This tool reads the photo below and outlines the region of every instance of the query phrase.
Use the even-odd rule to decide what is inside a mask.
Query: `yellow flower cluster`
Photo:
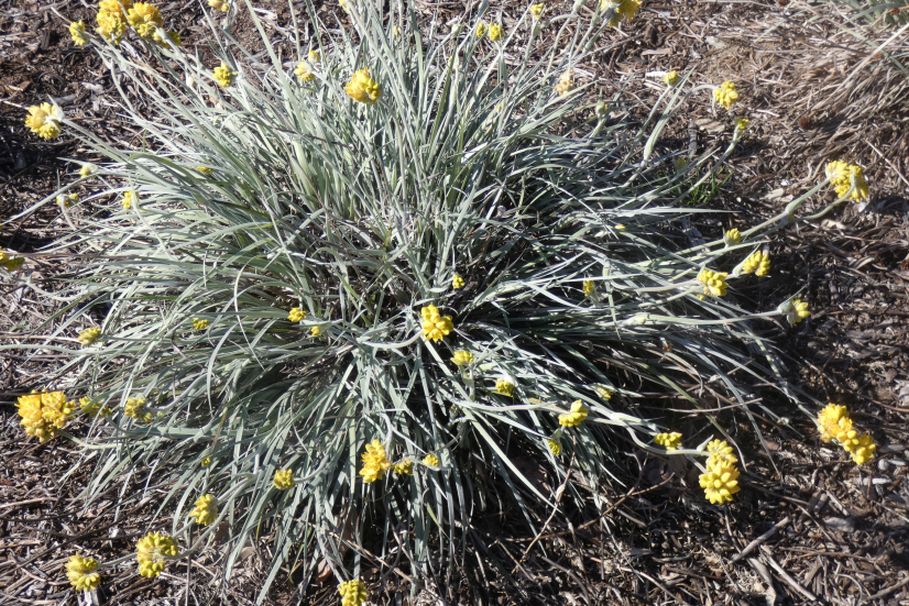
[[[365,446],[365,451],[362,455],[362,461],[363,465],[359,472],[365,483],[372,483],[383,478],[391,465],[383,445],[378,439],[375,439]]]
[[[289,468],[282,469],[277,469],[274,474],[273,479],[273,487],[279,490],[287,490],[293,487],[295,484],[293,476],[293,470]]]
[[[588,297],[592,297],[596,290],[595,282],[591,279],[585,279],[582,283],[582,290],[584,295]]]
[[[515,384],[507,379],[505,378],[498,378],[495,383],[494,393],[508,397],[514,397]]]
[[[530,5],[529,9],[528,9],[533,21],[538,21],[541,17],[545,8],[545,4],[541,2],[542,3],[535,3]]]
[[[554,92],[561,97],[568,95],[575,88],[575,84],[573,78],[572,70],[568,69],[561,74],[554,88]]]
[[[298,323],[307,317],[307,312],[299,307],[292,307],[288,314],[288,321],[294,323]]]
[[[101,579],[100,575],[97,571],[98,563],[94,558],[86,557],[77,554],[70,556],[65,566],[67,577],[72,587],[78,591],[88,591],[96,589],[100,584]]]
[[[84,46],[88,41],[85,35],[86,30],[84,21],[80,20],[79,21],[71,22],[68,27],[68,31],[75,46],[80,47]]]
[[[735,131],[740,135],[747,129],[750,124],[750,120],[746,117],[740,117],[735,120]]]
[[[307,83],[315,80],[316,76],[308,61],[304,60],[301,60],[294,69],[294,73],[300,82]]]
[[[821,435],[821,440],[826,443],[835,440],[852,458],[855,463],[861,465],[872,459],[875,455],[877,447],[872,438],[869,434],[860,434],[854,429],[852,420],[846,406],[829,403],[817,416],[817,425]]]
[[[452,317],[448,315],[442,316],[435,305],[429,305],[421,308],[422,328],[422,334],[425,339],[435,342],[439,342],[453,331],[453,324]]]
[[[668,432],[670,433],[662,432],[664,433],[659,433],[654,436],[654,441],[657,445],[661,445],[669,451],[677,450],[681,445],[682,434],[678,432]]]
[[[552,455],[556,457],[560,455],[562,451],[562,447],[560,443],[556,440],[552,439],[547,439],[545,443],[549,451]]]
[[[857,165],[847,163],[841,160],[837,160],[828,163],[825,168],[825,175],[839,197],[843,198],[847,196],[854,202],[860,202],[869,199],[869,188],[863,174],[863,169]]]
[[[198,331],[202,331],[208,328],[211,322],[207,319],[201,319],[196,317],[192,319],[191,323],[194,330]]]
[[[4,251],[0,251],[0,266],[10,272],[14,271],[24,264],[25,259],[22,257],[15,257],[11,256]]]
[[[127,10],[127,21],[140,37],[148,39],[156,33],[159,28],[163,27],[163,19],[159,10],[155,5],[145,2],[136,2]]]
[[[65,427],[75,407],[75,403],[67,400],[64,392],[60,391],[35,393],[19,396],[17,402],[17,411],[21,419],[21,424],[24,428],[27,435],[37,438],[42,443],[52,438]]]
[[[124,210],[129,210],[135,206],[138,206],[138,193],[134,190],[126,190],[123,194],[121,201],[121,205]]]
[[[728,110],[738,101],[739,97],[735,84],[731,81],[727,80],[713,90],[713,98],[715,102]]]
[[[177,544],[171,536],[164,533],[154,532],[149,532],[138,541],[136,547],[136,558],[140,575],[149,578],[157,578],[163,571],[166,565],[166,558],[177,556],[179,552]]]
[[[663,82],[669,86],[674,86],[678,83],[680,79],[680,73],[676,70],[670,70],[664,74],[663,78]]]
[[[124,415],[127,417],[142,423],[150,423],[153,419],[153,414],[146,406],[146,398],[139,396],[133,397],[127,399],[124,406]]]
[[[355,101],[360,103],[369,104],[374,104],[381,96],[381,87],[372,77],[368,68],[361,68],[355,72],[345,87],[345,93]]]
[[[232,71],[226,63],[222,61],[220,65],[214,68],[212,72],[212,76],[215,81],[221,88],[229,88],[233,82],[236,72]]]
[[[79,399],[79,404],[81,412],[87,415],[92,416],[109,417],[112,413],[111,408],[95,400],[89,396],[84,396]]]
[[[732,228],[726,231],[725,231],[723,236],[724,242],[728,245],[734,245],[740,243],[742,240],[742,234],[738,228]]]
[[[612,11],[612,15],[608,24],[613,27],[617,26],[623,18],[627,21],[633,20],[641,8],[642,0],[600,0],[599,8],[601,12]]]
[[[61,129],[62,121],[64,117],[62,111],[58,105],[45,102],[38,105],[30,106],[27,111],[27,115],[24,122],[26,127],[33,133],[45,140],[52,140],[59,136]]]
[[[613,388],[605,386],[596,386],[595,389],[599,397],[605,401],[610,401],[615,391]]]
[[[341,606],[361,606],[368,600],[368,592],[365,583],[358,579],[355,579],[343,582],[338,585],[338,591],[341,597]]]
[[[738,461],[731,446],[723,440],[712,440],[706,448],[709,454],[706,464],[706,471],[699,476],[699,484],[704,489],[706,498],[710,503],[718,505],[733,501],[733,496],[739,492],[740,488],[738,480],[739,472],[737,465]]]
[[[127,25],[127,12],[132,6],[132,0],[100,0],[98,6],[98,11],[96,15],[97,32],[102,38],[111,43],[115,44],[119,44],[126,31]]]
[[[779,308],[780,313],[785,314],[788,322],[793,326],[810,317],[811,313],[807,302],[798,298],[794,298],[783,303]]]
[[[315,325],[310,328],[310,336],[315,338],[321,335],[322,329],[319,325]]]
[[[433,453],[429,453],[424,457],[422,461],[423,465],[431,468],[438,469],[441,463],[439,457]]]
[[[452,277],[452,289],[458,289],[463,288],[465,282],[462,276],[458,273],[454,273]]]
[[[83,330],[79,333],[78,338],[79,343],[84,346],[88,346],[94,343],[100,338],[102,331],[100,327],[94,326]]]
[[[81,178],[86,178],[92,175],[95,171],[95,167],[90,164],[85,164],[80,167],[79,174]]]
[[[697,277],[697,281],[704,285],[704,294],[716,297],[723,297],[727,292],[727,286],[726,281],[727,273],[714,271],[707,268],[702,268]]]
[[[581,425],[586,419],[588,415],[588,410],[583,404],[581,400],[577,400],[572,403],[569,413],[560,414],[558,418],[559,424],[564,427],[576,427]]]
[[[474,354],[467,350],[455,350],[451,359],[452,363],[457,366],[466,366],[472,364],[474,360]]]
[[[56,198],[56,202],[66,208],[70,207],[79,200],[79,195],[75,193],[71,193],[69,194],[59,194]]]
[[[744,274],[754,273],[758,277],[766,277],[769,273],[771,266],[770,256],[767,252],[758,250],[748,256],[742,264],[741,271]]]
[[[209,7],[222,12],[228,12],[230,5],[229,0],[208,0]]]
[[[502,25],[499,23],[491,23],[488,28],[487,37],[491,42],[495,42],[499,41],[502,37],[504,32]]]
[[[213,494],[204,494],[195,501],[194,506],[189,515],[200,525],[208,525],[214,522],[217,517],[219,510],[217,499]]]
[[[403,476],[407,476],[412,475],[414,467],[414,461],[408,457],[398,462],[393,465],[392,469],[395,475]]]

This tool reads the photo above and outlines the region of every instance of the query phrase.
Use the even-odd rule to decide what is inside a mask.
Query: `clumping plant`
[[[658,398],[696,410],[734,401],[743,411],[755,405],[755,385],[770,385],[795,401],[758,322],[785,318],[794,324],[808,316],[807,303],[794,298],[769,311],[748,310],[732,268],[745,261],[756,273],[770,262],[745,255],[791,217],[817,187],[762,224],[693,242],[685,226],[703,210],[678,205],[680,183],[701,185],[710,162],[727,158],[736,142],[677,167],[655,145],[686,86],[672,77],[652,113],[639,123],[610,120],[605,100],[590,100],[574,69],[589,61],[609,27],[638,14],[640,1],[576,3],[570,13],[552,21],[537,3],[507,30],[484,14],[468,14],[455,24],[420,23],[408,3],[345,2],[345,26],[329,29],[307,1],[307,25],[290,2],[290,38],[271,40],[248,2],[209,1],[214,11],[248,11],[266,50],[255,54],[212,25],[217,67],[182,48],[153,4],[101,0],[95,36],[76,26],[74,40],[88,39],[110,68],[123,115],[143,134],[144,148],[111,144],[46,103],[29,114],[29,125],[40,137],[58,136],[61,125],[107,160],[79,173],[95,187],[89,198],[100,209],[69,217],[79,227],[51,252],[79,250],[87,260],[64,292],[63,330],[99,324],[59,347],[62,373],[86,396],[86,460],[97,467],[85,489],[87,503],[112,486],[141,479],[142,491],[121,491],[127,500],[155,491],[161,511],[173,512],[173,535],[151,531],[136,544],[140,575],[156,578],[179,552],[176,541],[222,541],[226,577],[251,539],[269,539],[274,557],[260,599],[284,565],[313,576],[323,561],[335,572],[344,604],[365,602],[364,557],[409,567],[415,581],[446,573],[472,538],[472,515],[507,502],[533,526],[535,508],[556,502],[515,457],[550,467],[567,500],[599,502],[631,446],[659,454],[710,456],[701,482],[711,503],[727,503],[738,490],[738,460],[724,441],[710,452],[682,449],[679,434],[666,432]],[[43,441],[62,431],[74,411],[61,392],[23,395],[19,408],[27,432]],[[715,100],[728,109],[739,98],[733,83],[725,82]],[[545,51],[531,52],[542,27],[556,28]],[[213,527],[220,510],[228,524]]]

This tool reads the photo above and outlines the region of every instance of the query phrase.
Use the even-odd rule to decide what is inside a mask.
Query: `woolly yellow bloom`
[[[669,86],[674,86],[678,83],[680,79],[680,73],[676,70],[670,70],[664,74],[663,78],[663,82]]]
[[[127,26],[127,16],[126,12],[132,5],[131,0],[100,0],[98,11],[96,15],[97,32],[107,41],[114,44],[118,44],[125,33]]]
[[[219,510],[217,499],[213,494],[204,494],[195,501],[194,506],[189,515],[200,525],[208,525],[214,522],[217,517]]]
[[[391,465],[388,459],[384,446],[378,439],[375,439],[365,446],[365,451],[361,456],[363,465],[359,472],[365,483],[372,483],[384,477]]]
[[[561,97],[568,95],[576,87],[572,75],[573,75],[571,69],[563,71],[554,87],[554,92]]]
[[[338,591],[341,596],[341,606],[361,606],[368,600],[368,592],[364,582],[358,579],[355,579],[343,582],[338,585]]]
[[[142,423],[150,423],[154,418],[153,413],[145,407],[147,402],[144,397],[138,396],[136,397],[132,397],[127,399],[124,406],[124,415],[127,417]]]
[[[421,308],[422,328],[422,334],[425,339],[435,342],[439,342],[453,331],[453,324],[452,317],[447,315],[442,316],[435,305],[429,305]]]
[[[155,5],[145,2],[136,2],[127,10],[127,21],[141,38],[150,38],[156,32],[158,28],[163,26],[163,20],[159,10]]]
[[[472,364],[474,360],[474,354],[467,350],[455,350],[451,359],[451,362],[456,366],[464,366]]]
[[[727,285],[725,280],[728,274],[724,272],[717,272],[704,267],[697,276],[697,280],[704,285],[704,294],[716,297],[723,297],[727,292]]]
[[[307,58],[310,63],[313,64],[319,63],[321,60],[321,52],[317,49],[312,49],[308,51]]]
[[[80,409],[82,413],[92,416],[101,417],[108,417],[113,413],[109,406],[103,405],[89,396],[82,396],[79,400]]]
[[[71,22],[68,27],[68,31],[73,42],[77,47],[81,47],[87,44],[88,40],[85,35],[86,31],[84,21],[80,20],[79,21]]]
[[[530,5],[529,12],[531,16],[534,21],[538,21],[540,19],[545,8],[545,3],[535,3]]]
[[[854,428],[846,406],[830,403],[818,413],[817,424],[823,442],[829,442],[834,439],[846,452],[850,454],[855,462],[860,465],[874,457],[877,447],[870,435],[866,434],[859,434]]]
[[[12,257],[5,252],[0,250],[0,266],[4,267],[6,270],[11,272],[17,269],[24,264],[25,259],[21,257],[17,258],[16,257]]]
[[[736,228],[732,228],[724,232],[723,241],[728,245],[732,245],[740,243],[742,240],[742,236],[740,230]]]
[[[726,462],[737,463],[738,460],[731,445],[723,439],[714,439],[708,443],[706,450],[709,454],[707,465],[709,467],[720,462]]]
[[[595,282],[591,279],[585,279],[582,284],[582,288],[584,296],[591,297],[595,293],[596,287]]]
[[[661,445],[668,451],[673,451],[678,449],[681,445],[682,434],[678,432],[671,432],[667,433],[659,433],[654,436],[654,441],[657,445]]]
[[[299,307],[292,307],[288,314],[288,320],[293,323],[298,323],[307,317],[307,312]]]
[[[214,170],[210,167],[203,165],[197,165],[195,168],[196,171],[203,175],[207,176],[212,174]]]
[[[588,415],[588,410],[583,404],[581,400],[577,400],[572,403],[569,413],[560,414],[558,418],[559,424],[564,427],[576,427],[581,425],[586,419]]]
[[[315,325],[310,328],[310,336],[315,338],[316,337],[320,336],[322,331],[321,327],[319,325]]]
[[[735,130],[741,132],[746,130],[750,124],[750,120],[746,117],[740,117],[735,120]]]
[[[711,504],[720,505],[733,501],[733,496],[739,492],[740,488],[738,480],[739,472],[735,463],[727,460],[719,460],[713,465],[708,464],[706,471],[699,476],[699,485],[704,489],[706,498]]]
[[[36,393],[19,396],[17,402],[17,411],[21,419],[20,423],[23,427],[27,435],[37,438],[42,443],[52,438],[65,427],[73,411],[75,403],[67,400],[64,392],[60,391]]]
[[[312,70],[308,62],[302,59],[297,65],[294,72],[299,81],[306,83],[313,81],[316,77],[315,73]]]
[[[230,7],[230,3],[226,0],[208,0],[208,6],[216,10],[223,12],[228,12]]]
[[[161,29],[156,29],[152,35],[151,39],[160,46],[167,46],[167,40],[175,46],[180,46],[181,42],[181,37],[177,31],[166,32]]]
[[[551,439],[546,439],[546,445],[551,454],[556,457],[560,455],[562,451],[562,446],[558,441]]]
[[[600,0],[599,8],[601,12],[614,11],[609,22],[609,26],[616,27],[623,17],[627,21],[633,20],[639,11],[643,0]]]
[[[210,321],[206,319],[193,318],[191,323],[194,330],[198,331],[202,331],[209,327]]]
[[[90,327],[83,330],[78,334],[78,342],[84,346],[89,346],[98,340],[101,336],[102,332],[100,327],[94,326],[95,327]]]
[[[212,462],[212,458],[209,456],[205,456],[201,459],[200,464],[200,466],[204,468],[211,466]]]
[[[212,76],[215,81],[221,88],[229,88],[233,82],[236,72],[232,71],[226,63],[222,61],[220,65],[214,68],[212,72]]]
[[[28,108],[27,115],[25,119],[25,125],[29,130],[43,139],[48,140],[52,140],[59,136],[61,129],[62,121],[64,117],[62,111],[58,105],[45,102]]]
[[[81,178],[86,178],[92,175],[95,171],[94,165],[89,164],[85,164],[80,167],[79,174]]]
[[[372,77],[368,68],[363,68],[358,70],[354,73],[344,89],[347,95],[355,101],[360,103],[371,104],[375,103],[381,96],[381,87]]]
[[[744,274],[754,273],[757,277],[766,277],[769,273],[771,265],[769,254],[759,250],[748,256],[742,264],[741,271]]]
[[[459,289],[463,287],[465,283],[463,278],[459,273],[454,273],[452,279],[452,289]]]
[[[720,86],[716,87],[713,92],[713,97],[714,101],[728,110],[737,102],[739,95],[736,89],[736,85],[731,81],[728,80],[723,82]]]
[[[290,468],[276,469],[273,476],[273,487],[279,490],[287,490],[293,487],[295,484],[293,476],[293,470]]]
[[[132,190],[126,190],[123,194],[121,201],[121,205],[124,210],[130,210],[134,206],[138,206],[138,195],[136,191]]]
[[[866,434],[862,434],[857,438],[855,443],[852,444],[852,448],[849,452],[853,460],[856,464],[861,465],[869,461],[875,456],[877,447],[870,435]]]
[[[178,556],[179,551],[176,541],[168,534],[156,532],[149,532],[136,543],[136,558],[140,575],[149,578],[157,578],[163,571],[166,565],[166,558]]]
[[[841,160],[837,160],[827,163],[825,170],[825,174],[838,197],[843,198],[847,196],[854,202],[860,202],[869,199],[869,188],[863,174],[863,170],[860,166],[847,163]]]
[[[487,35],[488,29],[488,25],[482,20],[478,22],[478,23],[475,29],[475,36],[478,38],[482,38]]]
[[[61,205],[67,208],[71,207],[73,203],[77,202],[79,199],[79,195],[75,193],[68,194],[61,194],[56,197],[56,202]]]
[[[615,389],[607,386],[596,386],[595,390],[599,397],[605,401],[609,401],[613,396]]]
[[[784,314],[789,323],[794,326],[811,316],[809,305],[807,302],[798,298],[793,298],[782,303],[777,309],[779,313]]]
[[[491,23],[488,27],[487,36],[490,41],[495,42],[499,41],[503,35],[503,26],[499,23]]]
[[[422,463],[424,465],[436,469],[440,468],[440,460],[438,456],[433,453],[429,453],[423,458]]]
[[[503,378],[499,378],[496,382],[494,390],[494,393],[508,397],[514,397],[515,384],[507,379]]]
[[[393,465],[392,469],[395,475],[399,475],[404,476],[412,475],[414,466],[414,462],[411,458],[406,458],[398,462]]]
[[[100,584],[101,579],[100,575],[97,571],[98,563],[94,558],[86,557],[77,554],[70,556],[65,566],[67,577],[72,587],[78,591],[87,591],[96,589]]]

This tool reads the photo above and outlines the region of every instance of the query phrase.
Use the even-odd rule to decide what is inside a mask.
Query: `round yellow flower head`
[[[71,207],[73,204],[79,200],[79,195],[75,193],[71,193],[69,194],[62,194],[58,195],[56,199],[57,203],[67,208]]]
[[[341,606],[361,606],[368,600],[368,592],[365,583],[358,579],[355,579],[343,582],[338,585],[338,591],[341,597]]]
[[[554,92],[560,97],[564,97],[570,93],[575,87],[572,71],[568,69],[561,74],[554,88]]]
[[[596,386],[596,392],[601,399],[608,402],[612,398],[615,391],[613,388],[605,386]]]
[[[374,104],[381,96],[381,87],[372,77],[368,68],[361,68],[354,73],[344,89],[347,95],[357,102],[367,104]]]
[[[191,323],[194,330],[199,331],[203,331],[209,327],[210,321],[206,319],[193,318]]]
[[[481,38],[485,37],[488,31],[488,25],[482,20],[477,23],[475,30],[475,34],[476,38]]]
[[[738,101],[739,97],[735,84],[731,81],[728,80],[723,82],[720,86],[716,87],[713,92],[713,98],[716,103],[728,110]]]
[[[131,0],[100,0],[99,7],[96,17],[96,30],[101,37],[108,42],[114,44],[118,44],[125,33],[127,26],[127,19],[125,9],[129,9],[132,5]]]
[[[175,31],[166,32],[162,29],[156,29],[150,38],[159,46],[166,47],[168,42],[176,46],[180,46],[181,42],[181,37],[179,33]]]
[[[841,160],[837,160],[827,163],[825,170],[825,174],[838,197],[843,198],[847,196],[854,202],[860,202],[869,199],[869,188],[863,174],[863,170],[860,166],[847,163]]]
[[[84,346],[89,346],[98,340],[101,336],[102,332],[100,327],[94,326],[95,327],[90,327],[83,330],[78,334],[78,342]]]
[[[163,19],[158,8],[153,4],[145,2],[136,2],[127,10],[127,21],[141,38],[151,38],[158,28],[163,27]]]
[[[546,445],[551,454],[556,457],[560,455],[562,451],[562,447],[560,443],[553,439],[546,439]]]
[[[728,245],[734,245],[740,243],[742,240],[742,236],[740,230],[736,228],[732,228],[726,231],[725,231],[723,236],[724,242]]]
[[[739,132],[743,132],[747,129],[750,124],[750,120],[746,117],[740,117],[735,120],[735,131]]]
[[[112,410],[107,406],[95,400],[89,396],[84,396],[79,399],[79,404],[81,412],[89,416],[102,417],[107,417],[112,414]]]
[[[671,86],[675,86],[680,80],[680,73],[676,70],[670,70],[663,75],[663,81],[666,85]]]
[[[52,438],[65,427],[75,407],[75,403],[67,400],[64,392],[60,391],[36,393],[19,396],[17,402],[17,411],[21,419],[20,423],[23,427],[27,435],[37,438],[42,443]]]
[[[407,476],[412,475],[414,467],[414,462],[411,458],[406,458],[398,462],[393,465],[392,469],[395,475],[403,476]]]
[[[307,312],[299,307],[293,307],[288,314],[288,320],[293,323],[298,323],[307,317]]]
[[[742,264],[741,271],[744,274],[754,273],[757,277],[766,277],[769,273],[771,265],[769,253],[759,250],[748,256]]]
[[[200,464],[200,466],[204,468],[210,467],[212,464],[212,458],[209,456],[205,456],[201,459]]]
[[[869,434],[859,434],[854,428],[853,423],[846,406],[830,403],[818,413],[817,423],[821,439],[825,443],[835,440],[846,452],[850,454],[855,462],[861,465],[873,458],[876,451],[876,445]]]
[[[707,462],[707,466],[718,464],[724,464],[728,462],[737,463],[738,460],[731,445],[723,439],[714,439],[708,443],[706,449],[709,454]]]
[[[720,505],[733,501],[733,496],[739,492],[740,488],[738,480],[739,472],[734,462],[723,460],[712,466],[708,465],[707,470],[699,476],[699,485],[704,489],[706,498],[711,504]]]
[[[361,456],[363,465],[359,472],[365,483],[372,483],[381,479],[384,477],[391,465],[383,445],[378,439],[375,439],[365,446],[365,451]]]
[[[681,445],[682,434],[678,432],[671,432],[667,433],[659,433],[654,436],[654,441],[657,445],[661,445],[668,451],[673,451],[678,449]]]
[[[459,289],[463,287],[465,283],[464,279],[460,274],[454,273],[452,277],[452,289]]]
[[[564,427],[576,427],[581,425],[586,419],[588,415],[588,410],[583,404],[581,400],[577,400],[572,403],[569,413],[559,415],[558,420],[560,425]]]
[[[726,278],[728,274],[724,272],[717,272],[704,267],[697,276],[697,280],[704,285],[704,294],[716,297],[723,297],[727,292]]]
[[[591,279],[585,279],[582,284],[582,288],[584,296],[591,297],[595,293],[596,287],[595,282]]]
[[[83,164],[80,169],[79,172],[80,177],[86,178],[92,175],[95,171],[95,167],[90,164]]]
[[[315,338],[316,337],[320,336],[322,331],[321,327],[319,325],[315,325],[310,328],[310,336]]]
[[[308,51],[307,57],[308,61],[312,64],[318,64],[321,60],[321,52],[317,49],[312,49]]]
[[[870,435],[866,434],[862,434],[857,438],[855,442],[851,444],[851,449],[848,451],[856,464],[861,465],[871,460],[876,454],[877,447]]]
[[[508,397],[513,397],[515,389],[515,384],[507,379],[505,378],[498,378],[495,383],[494,393]]]
[[[85,34],[86,31],[84,21],[80,20],[79,21],[71,22],[68,27],[68,31],[72,40],[74,45],[78,47],[81,47],[87,44],[88,40]]]
[[[627,21],[633,20],[639,11],[643,0],[601,0],[599,6],[602,13],[610,10],[614,11],[609,22],[609,26],[616,27],[623,17]]]
[[[226,63],[222,61],[220,65],[214,68],[212,72],[212,76],[215,81],[221,88],[229,88],[233,82],[236,72],[232,71]]]
[[[421,308],[421,316],[422,334],[425,339],[435,342],[441,341],[453,331],[453,324],[452,317],[448,315],[442,316],[435,305],[429,305]]]
[[[136,547],[136,557],[139,573],[142,577],[157,578],[162,573],[166,566],[167,558],[172,558],[177,556],[179,552],[176,541],[168,534],[156,532],[149,532],[138,541]]]
[[[436,469],[440,468],[440,460],[437,455],[433,453],[429,453],[423,458],[422,462],[425,466]]]
[[[467,350],[455,350],[451,359],[451,362],[456,366],[466,366],[472,364],[474,360],[474,354]]]
[[[62,111],[58,105],[45,102],[38,105],[30,106],[25,119],[25,126],[32,132],[45,140],[52,140],[59,136],[61,129],[62,121],[64,117]]]
[[[545,8],[545,4],[541,2],[542,3],[537,3],[531,4],[529,8],[529,12],[533,20],[534,21],[538,21],[541,17],[543,13]]]
[[[136,191],[132,190],[126,190],[123,194],[121,201],[121,205],[124,210],[130,210],[134,206],[138,206],[138,195]]]
[[[208,525],[215,521],[218,515],[219,509],[216,497],[212,494],[204,494],[197,499],[191,512],[190,515],[199,525]]]
[[[312,70],[308,62],[304,60],[300,60],[293,72],[300,82],[306,83],[314,81],[316,77],[315,73]]]
[[[208,6],[216,10],[223,12],[228,12],[230,5],[229,0],[208,0]]]
[[[101,579],[100,575],[97,571],[98,563],[94,558],[86,557],[77,554],[70,556],[65,566],[67,577],[72,587],[78,591],[88,591],[96,589],[100,584]]]
[[[487,35],[489,40],[493,42],[497,42],[502,38],[503,34],[503,26],[499,23],[491,23],[488,27]]]
[[[141,396],[133,397],[127,399],[124,406],[124,415],[141,423],[150,423],[154,417],[153,413],[146,407],[147,402],[145,398]]]
[[[195,168],[196,171],[203,175],[207,176],[212,174],[214,170],[210,167],[203,165],[197,165]]]
[[[282,469],[277,469],[274,474],[273,479],[273,487],[279,490],[287,490],[293,487],[295,484],[293,476],[293,470],[289,468]]]

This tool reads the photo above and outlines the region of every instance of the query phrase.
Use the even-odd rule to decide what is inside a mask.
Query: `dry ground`
[[[782,407],[777,412],[792,419],[788,427],[763,420],[764,446],[742,426],[737,439],[752,456],[739,500],[726,510],[705,506],[690,471],[651,459],[631,459],[641,472],[625,494],[611,495],[608,510],[576,512],[570,524],[554,521],[539,538],[514,530],[508,517],[480,520],[476,534],[487,547],[468,559],[466,576],[422,594],[417,602],[548,604],[909,604],[909,490],[906,483],[909,442],[904,415],[909,411],[909,344],[906,331],[909,222],[909,29],[857,21],[842,3],[797,1],[647,1],[641,15],[589,69],[607,87],[623,78],[644,108],[651,104],[660,84],[655,72],[671,68],[694,70],[694,82],[711,85],[730,77],[738,82],[753,125],[733,164],[734,170],[710,203],[735,212],[723,223],[743,225],[770,214],[818,181],[826,160],[842,157],[863,163],[874,192],[868,209],[848,208],[812,225],[800,224],[773,243],[774,271],[788,278],[758,295],[770,301],[781,297],[771,289],[804,283],[816,315],[784,338],[791,372],[819,397],[851,404],[858,423],[870,430],[881,446],[878,460],[859,470],[834,450],[820,444],[809,419]],[[148,510],[117,511],[114,497],[91,512],[75,515],[79,476],[62,483],[75,446],[59,440],[42,447],[22,437],[12,402],[21,390],[50,379],[50,370],[3,352],[0,369],[0,565],[0,604],[76,604],[60,573],[63,560],[78,546],[110,561],[131,549],[134,537],[148,525]],[[90,51],[73,50],[53,12],[88,18],[90,10],[73,1],[0,0],[0,212],[7,218],[48,194],[70,171],[59,157],[80,157],[71,143],[45,144],[27,136],[21,124],[23,107],[50,94],[61,100],[68,111],[105,129],[110,110],[102,67]],[[248,577],[232,579],[227,600],[217,601],[216,572],[203,558],[152,583],[125,573],[133,564],[124,561],[101,595],[105,604],[249,603],[259,555],[252,549]],[[50,241],[62,225],[53,207],[0,230],[0,246],[27,253]],[[48,314],[55,303],[3,280],[1,302],[9,317]],[[689,108],[690,123],[677,129],[707,145],[715,135],[706,94]],[[50,291],[65,266],[60,260],[35,260],[27,267],[32,284]],[[188,2],[161,2],[190,39],[199,8]],[[288,580],[275,592],[276,603],[297,603],[302,590]],[[335,602],[333,587],[308,588],[306,602]],[[379,602],[404,600],[392,578]],[[423,9],[459,10],[459,4],[419,3]],[[502,2],[507,15],[517,15],[524,4]],[[902,53],[902,66],[890,58]]]

